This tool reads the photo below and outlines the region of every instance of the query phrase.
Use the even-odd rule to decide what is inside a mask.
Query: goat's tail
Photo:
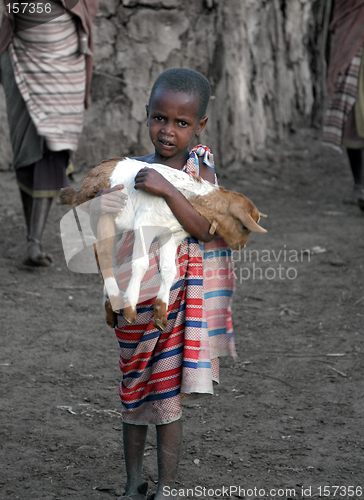
[[[61,203],[67,205],[77,205],[79,204],[78,197],[79,192],[73,189],[74,188],[67,187],[61,189],[60,198]]]

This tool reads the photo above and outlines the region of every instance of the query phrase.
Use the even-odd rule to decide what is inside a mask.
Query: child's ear
[[[149,107],[147,103],[145,106],[147,117],[147,126],[149,126]]]
[[[199,136],[205,127],[208,120],[208,117],[206,116],[202,119],[201,119],[197,128],[195,135],[196,137],[200,137]]]

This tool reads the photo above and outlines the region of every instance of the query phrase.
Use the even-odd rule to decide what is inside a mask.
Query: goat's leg
[[[96,246],[99,266],[104,282],[104,291],[106,291],[105,295],[108,297],[113,311],[118,312],[122,309],[122,301],[118,284],[114,276],[113,271],[112,260],[113,246],[115,235],[114,216],[108,213],[100,216],[97,228],[97,239]],[[108,314],[107,302],[105,300],[105,306],[107,314]]]
[[[153,323],[155,327],[161,331],[165,330],[167,326],[167,311],[169,300],[170,289],[172,285],[177,272],[175,260],[176,256],[177,242],[172,234],[159,237],[160,249],[160,263],[161,285],[157,298],[154,304],[154,318]]]
[[[105,310],[106,316],[106,323],[112,328],[116,327],[117,321],[117,315],[113,310],[109,299],[107,293],[105,286],[104,287],[104,300],[103,302]],[[100,267],[96,244],[94,244],[94,249],[95,257],[97,264],[99,270],[101,274],[102,275]]]
[[[125,293],[124,298],[125,303],[123,313],[124,318],[130,323],[134,323],[137,317],[136,306],[138,302],[141,282],[149,266],[149,248],[155,236],[155,231],[151,228],[148,227],[144,228],[139,228],[135,230],[135,238],[132,259],[132,275]]]
[[[109,327],[114,328],[117,324],[117,315],[113,310],[110,301],[108,297],[104,295],[104,306],[106,315],[105,320],[106,318],[106,322]]]

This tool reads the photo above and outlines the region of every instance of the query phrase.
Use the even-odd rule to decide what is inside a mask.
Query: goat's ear
[[[265,214],[259,212],[260,217],[266,218],[269,217]]]
[[[235,217],[239,219],[246,228],[253,232],[264,233],[268,232],[263,228],[257,224],[247,211],[243,207],[235,205],[230,205],[230,213]]]
[[[215,234],[218,224],[216,220],[213,220],[211,224],[209,230],[209,234]]]

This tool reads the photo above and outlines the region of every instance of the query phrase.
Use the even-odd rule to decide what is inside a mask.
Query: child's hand
[[[106,188],[100,191],[91,203],[91,214],[115,213],[119,213],[125,207],[127,199],[127,195],[120,191],[125,187],[122,185],[118,185],[112,188]]]
[[[135,178],[135,189],[142,189],[150,193],[155,195],[164,197],[170,193],[174,189],[171,183],[165,179],[165,178],[153,168],[145,167],[139,171]]]

